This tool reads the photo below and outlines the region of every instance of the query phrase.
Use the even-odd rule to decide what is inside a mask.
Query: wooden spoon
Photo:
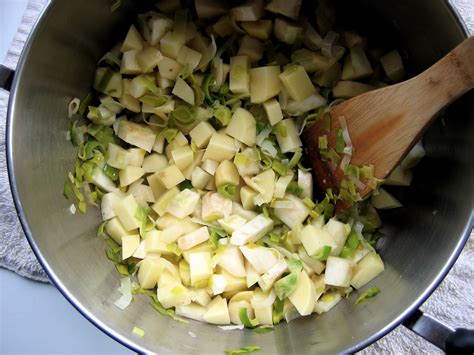
[[[462,95],[474,87],[474,37],[469,37],[430,68],[413,78],[401,83],[365,93],[334,106],[330,109],[331,123],[329,132],[324,128],[324,124],[320,121],[306,129],[302,135],[313,170],[314,179],[322,190],[331,188],[337,193],[345,175],[339,167],[333,170],[328,162],[321,159],[318,144],[318,136],[327,135],[329,148],[335,148],[336,132],[341,126],[341,119],[346,121],[353,148],[350,164],[358,166],[373,165],[375,178],[384,179],[400,162],[421,137],[423,133],[439,112]],[[359,192],[362,198],[371,191],[371,187],[359,185]],[[336,206],[337,212],[349,206],[349,204],[340,202]]]

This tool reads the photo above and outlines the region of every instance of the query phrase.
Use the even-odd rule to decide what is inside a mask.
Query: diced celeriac
[[[249,70],[250,80],[250,99],[252,103],[262,103],[278,95],[280,91],[281,87],[280,77],[281,71],[279,66],[267,66],[265,67],[253,68]]]
[[[243,226],[247,221],[247,220],[237,215],[231,215],[224,218],[218,220],[219,225],[228,233],[231,234],[236,230],[237,230]]]
[[[354,269],[356,264],[352,261],[347,259],[333,256],[329,256],[327,260],[326,265],[324,282],[325,284],[340,287],[349,287],[353,276]]]
[[[213,274],[213,270],[211,266],[211,252],[197,252],[189,254],[190,275],[191,285],[195,286],[201,284],[207,284],[207,281],[212,274]]]
[[[139,223],[135,217],[136,212],[139,207],[133,195],[128,195],[128,196],[117,202],[113,206],[113,210],[116,215],[127,231],[135,229],[139,227]]]
[[[189,189],[185,189],[174,196],[166,207],[166,212],[171,214],[178,218],[183,218],[192,214],[194,211],[200,199],[200,197],[198,193]]]
[[[316,292],[313,283],[310,278],[304,270],[301,270],[298,275],[296,286],[296,289],[288,297],[291,302],[302,316],[308,315],[312,313],[314,308],[314,305],[316,301]]]
[[[248,222],[243,226],[239,229],[232,233],[231,244],[241,246],[246,244],[255,242],[262,237],[272,229],[274,223],[272,219],[265,217],[262,213]]]
[[[235,56],[230,58],[230,73],[229,87],[233,94],[237,94],[250,95],[250,90],[249,86],[250,84],[250,80],[248,71],[249,67],[249,58],[246,56]]]
[[[308,217],[310,211],[308,207],[302,202],[302,200],[295,196],[290,194],[285,194],[284,199],[290,201],[292,205],[291,207],[284,207],[274,208],[274,212],[275,216],[285,223],[288,227],[292,228],[298,224],[302,224],[304,220]]]
[[[138,147],[143,149],[150,153],[155,142],[156,134],[147,126],[139,124],[125,120],[121,120],[119,124],[118,134],[117,135],[126,142],[130,144]]]
[[[207,310],[203,317],[204,320],[209,323],[221,325],[229,324],[230,320],[228,307],[226,299],[220,296],[216,296],[207,307]]]
[[[272,98],[267,101],[263,102],[263,107],[266,113],[268,120],[272,126],[273,126],[279,122],[283,119],[283,115],[281,107],[278,101],[274,98]]]
[[[286,68],[279,76],[288,93],[294,101],[301,101],[316,93],[316,90],[304,68],[299,65],[293,65]]]
[[[227,246],[219,257],[218,265],[223,269],[234,276],[239,277],[246,277],[246,273],[244,264],[244,260],[241,252],[238,247],[234,246]]]
[[[206,241],[209,239],[209,235],[208,228],[206,227],[202,227],[194,231],[179,238],[178,239],[178,247],[182,250],[187,250],[193,248],[193,247]]]
[[[152,208],[159,216],[163,216],[166,212],[166,208],[170,202],[173,198],[175,196],[179,193],[179,189],[176,187],[174,187],[170,189],[161,194],[154,204],[153,203]]]
[[[232,213],[232,200],[228,199],[217,193],[207,192],[202,198],[202,219],[206,222],[211,222],[218,219],[224,218]]]
[[[384,264],[379,255],[373,252],[371,252],[362,258],[356,266],[353,274],[350,283],[356,290],[364,286],[369,282],[376,277],[382,272],[384,271]]]
[[[229,123],[226,129],[226,134],[249,146],[255,145],[256,141],[256,123],[255,119],[252,114],[248,111],[240,107],[235,110]]]
[[[234,143],[234,139],[223,133],[216,132],[212,136],[206,149],[203,157],[203,161],[212,160],[218,162],[225,160],[229,160],[233,158],[236,152],[235,144]]]
[[[161,183],[168,189],[169,189],[177,185],[185,180],[184,176],[183,175],[179,168],[175,165],[169,165],[169,166],[165,168],[159,172],[157,174],[160,179]]]
[[[277,124],[282,125],[282,131],[286,132],[286,134],[282,134],[278,132],[276,134],[277,141],[283,153],[291,152],[295,152],[297,150],[302,146],[302,142],[298,134],[295,123],[294,123],[293,119],[285,119]]]
[[[326,224],[323,228],[330,234],[336,245],[336,247],[332,249],[331,255],[335,255],[335,256],[339,255],[342,249],[346,242],[346,240],[351,230],[350,224],[345,224],[332,218]]]
[[[208,144],[212,136],[216,131],[212,126],[211,124],[206,121],[202,121],[192,129],[189,133],[193,143],[194,143],[197,148],[205,148]]]
[[[151,289],[155,287],[157,283],[160,276],[161,271],[162,271],[161,267],[159,263],[156,259],[150,259],[146,258],[141,261],[138,272],[138,279],[140,286],[144,289]]]
[[[140,243],[140,237],[137,233],[132,235],[126,235],[122,236],[122,260],[124,260],[132,256],[135,251],[138,247]]]
[[[121,245],[122,243],[122,237],[126,235],[131,235],[136,230],[132,230],[128,231],[120,221],[118,218],[114,217],[108,221],[105,227],[105,229],[108,235],[116,242]]]
[[[127,186],[138,180],[140,178],[145,174],[145,172],[143,168],[134,166],[127,166],[127,167],[119,172],[120,186],[122,187]]]
[[[334,250],[337,246],[331,234],[324,230],[311,225],[306,225],[301,231],[300,235],[300,239],[305,249],[306,253],[310,256],[315,256],[319,254],[325,246],[331,247],[331,250]]]

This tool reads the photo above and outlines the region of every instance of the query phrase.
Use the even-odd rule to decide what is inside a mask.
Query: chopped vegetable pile
[[[334,203],[341,198],[328,191],[316,199],[311,172],[304,165],[301,134],[306,125],[320,119],[327,119],[328,105],[402,79],[405,72],[398,51],[382,52],[376,48],[367,50],[367,39],[354,32],[336,32],[325,19],[329,12],[317,9],[316,25],[299,15],[301,0],[252,1],[228,10],[224,2],[196,0],[196,14],[180,9],[177,1],[163,1],[158,4],[159,12],[149,12],[138,16],[137,25],[131,26],[123,41],[115,46],[99,60],[91,93],[81,100],[74,99],[69,106],[69,115],[84,116],[72,124],[67,136],[77,148],[77,161],[64,187],[64,196],[77,199],[70,207],[71,213],[86,212],[88,204],[100,207],[103,221],[97,233],[105,238],[108,256],[122,276],[118,308],[125,309],[137,293],[150,295],[152,307],[160,313],[181,321],[183,317],[219,325],[235,324],[265,332],[281,321],[328,311],[354,290],[359,290],[384,270],[384,264],[374,248],[381,222],[375,208],[392,208],[402,206],[390,193],[380,188],[372,198],[360,202],[342,214],[334,215]],[[410,168],[424,153],[423,147],[419,144],[387,180],[389,184],[407,186],[411,180]],[[340,131],[336,151],[327,151],[327,137],[319,137],[319,147],[331,161],[357,148],[348,145],[350,132]],[[350,177],[370,178],[371,168],[347,165],[347,193],[354,199],[356,187]],[[374,296],[381,290],[372,287],[357,301]],[[251,347],[228,352],[237,353],[259,350]],[[143,337],[144,330],[135,327],[134,333]]]

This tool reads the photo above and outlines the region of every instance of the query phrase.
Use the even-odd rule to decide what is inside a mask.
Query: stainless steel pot
[[[307,317],[277,326],[273,332],[260,335],[252,331],[226,332],[214,326],[191,321],[185,325],[159,315],[150,308],[146,298],[138,297],[124,313],[112,306],[117,297],[118,276],[111,263],[105,259],[103,243],[95,237],[95,229],[99,222],[99,211],[93,211],[85,215],[70,216],[67,203],[61,192],[66,175],[73,165],[75,150],[65,139],[65,133],[70,123],[67,117],[67,104],[73,96],[81,97],[88,92],[97,60],[124,31],[126,24],[133,20],[126,5],[111,15],[109,0],[54,0],[48,6],[29,39],[13,79],[8,116],[7,149],[11,188],[23,227],[35,253],[56,286],[81,313],[103,331],[135,351],[167,353],[215,352],[247,345],[260,345],[265,353],[328,353],[357,351],[381,337],[412,315],[406,323],[444,350],[447,337],[453,330],[416,311],[442,280],[457,258],[473,226],[474,174],[472,156],[474,129],[474,92],[467,95],[447,110],[445,120],[436,122],[427,133],[425,141],[428,154],[416,171],[413,187],[400,191],[405,208],[384,213],[384,236],[378,246],[386,265],[386,271],[373,282],[383,291],[369,302],[354,307],[355,295],[342,302],[332,311],[319,317]],[[449,2],[441,0],[389,0],[385,1],[365,0],[360,2],[360,9],[368,8],[384,23],[395,29],[402,47],[409,53],[413,73],[423,70],[466,38],[466,31]],[[131,331],[136,324],[147,330],[144,338],[133,337]],[[9,76],[2,67],[0,78],[4,87],[8,84]],[[192,331],[196,338],[189,337]]]

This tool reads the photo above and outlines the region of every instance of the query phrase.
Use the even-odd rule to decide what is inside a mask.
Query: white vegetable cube
[[[232,275],[238,277],[245,277],[246,275],[243,256],[239,248],[232,246],[227,246],[224,250],[217,264],[223,269]]]
[[[250,97],[252,103],[262,103],[278,95],[281,89],[280,75],[281,73],[279,66],[267,66],[265,67],[253,68],[249,70],[250,80]]]
[[[217,222],[227,233],[231,234],[235,232],[236,230],[241,228],[247,221],[246,219],[240,216],[236,215],[231,215],[224,218],[217,220]]]
[[[135,251],[132,256],[135,258],[142,259],[144,259],[146,256],[147,255],[145,247],[145,241],[143,240],[141,240],[139,245],[137,249]]]
[[[232,301],[232,300],[235,296],[229,301],[228,305],[230,318],[231,323],[236,324],[242,324],[239,314],[241,309],[245,308],[247,310],[247,314],[249,318],[249,319],[253,319],[255,317],[253,309],[250,303],[250,300],[244,300]]]
[[[183,67],[182,65],[178,63],[174,60],[170,58],[165,56],[161,60],[158,65],[159,74],[160,74],[162,78],[170,80],[175,80],[178,76],[181,71],[182,71]]]
[[[316,90],[308,75],[306,71],[303,66],[297,65],[293,65],[286,68],[283,73],[279,76],[283,84],[291,98],[296,101],[301,101],[316,93]]]
[[[229,87],[231,92],[235,94],[242,94],[249,95],[250,91],[249,84],[250,86],[250,81],[248,69],[249,69],[249,58],[246,56],[235,56],[230,58],[230,74]]]
[[[240,26],[251,36],[259,39],[265,41],[269,39],[271,35],[273,29],[273,25],[272,20],[262,19],[264,20],[252,21],[244,21],[240,23]]]
[[[138,207],[139,207],[133,195],[129,195],[120,201],[114,204],[113,209],[116,215],[127,231],[135,229],[139,227],[139,225],[135,217],[136,212]]]
[[[272,290],[268,292],[264,293],[258,287],[255,291],[251,301],[251,304],[253,308],[255,313],[255,317],[261,325],[273,325],[273,320],[272,316],[273,314],[273,304],[276,298],[276,293]]]
[[[141,36],[139,32],[134,25],[132,25],[129,30],[121,46],[120,51],[122,52],[126,52],[130,50],[142,50],[143,46],[143,41]]]
[[[191,105],[194,105],[195,101],[194,91],[193,90],[189,84],[185,82],[182,78],[178,77],[176,80],[175,85],[171,93]]]
[[[232,14],[235,21],[256,21],[260,19],[264,15],[265,11],[264,6],[264,0],[257,0],[255,1],[249,1],[239,6],[232,8]]]
[[[154,18],[150,20],[151,38],[150,43],[153,47],[154,46],[159,43],[159,42],[164,35],[173,28],[173,21],[163,16],[158,17]]]
[[[206,121],[202,121],[191,130],[189,134],[192,140],[198,149],[199,148],[205,148],[208,144],[212,136],[216,131],[212,126],[211,124]]]
[[[212,295],[218,295],[223,293],[227,285],[227,281],[225,277],[222,275],[217,274],[213,274],[210,278],[209,282],[209,286],[212,293]]]
[[[159,216],[163,216],[166,212],[166,208],[170,202],[173,198],[175,196],[179,193],[179,189],[176,187],[174,187],[166,191],[159,196],[156,201],[152,206],[152,208]]]
[[[111,192],[107,193],[102,197],[101,202],[101,212],[103,220],[108,220],[116,216],[114,210],[113,212],[113,207],[115,203],[119,202],[124,196],[120,193],[118,191],[116,192]]]
[[[152,190],[150,186],[144,185],[143,185],[141,180],[142,179],[138,180],[129,187],[128,193],[133,195],[139,205],[148,208],[148,203],[154,203],[155,201],[154,195]]]
[[[215,178],[215,184],[217,188],[223,185],[230,184],[235,186],[239,186],[240,177],[238,171],[236,167],[230,160],[225,160],[221,162],[216,170],[214,178]]]
[[[309,215],[310,210],[299,198],[295,196],[290,194],[286,194],[284,198],[292,203],[292,207],[274,208],[274,212],[276,217],[277,217],[288,226],[291,228],[299,224],[302,224]]]
[[[138,247],[140,243],[140,237],[137,233],[132,235],[126,235],[122,236],[122,260],[124,260],[132,256]]]
[[[162,183],[160,177],[159,179],[158,173],[154,173],[154,174],[148,176],[147,179],[149,185],[152,190],[153,194],[155,198],[155,201],[159,199],[167,190]]]
[[[180,51],[177,58],[177,62],[182,65],[185,66],[189,67],[192,71],[194,71],[198,65],[202,57],[202,54],[186,46],[183,46]]]
[[[136,167],[142,167],[145,155],[146,152],[143,149],[139,148],[131,148],[129,149],[128,150],[129,154],[128,161],[128,165]]]
[[[282,120],[283,118],[283,114],[279,102],[274,98],[271,99],[263,103],[263,107],[267,116],[268,120],[272,126],[276,124]]]
[[[164,286],[159,286],[157,290],[157,294],[158,300],[163,306],[165,308],[175,307],[179,305],[185,305],[191,303],[190,298],[190,291],[184,286],[181,283],[177,282]]]
[[[298,249],[298,254],[300,258],[304,263],[304,267],[306,271],[310,274],[313,272],[319,275],[320,274],[324,271],[325,267],[325,263],[315,259],[311,258],[306,251],[303,245],[300,245]],[[311,272],[307,270],[308,266],[310,268],[312,272]]]
[[[193,163],[194,158],[194,154],[190,146],[186,145],[187,146],[177,147],[171,151],[171,155],[175,165],[182,171],[186,168]]]
[[[198,193],[189,189],[185,189],[172,198],[166,208],[166,212],[171,214],[178,218],[183,218],[193,213],[200,199],[200,197]]]
[[[274,34],[277,39],[285,43],[292,45],[302,37],[303,29],[302,27],[296,24],[290,23],[277,17],[274,22]]]
[[[326,262],[325,276],[324,283],[328,285],[336,286],[341,287],[349,287],[350,285],[354,270],[356,264],[352,261],[347,259],[338,257],[330,256]]]
[[[334,250],[337,246],[331,234],[324,230],[316,227],[312,225],[307,225],[301,230],[300,237],[301,241],[306,251],[309,256],[313,256],[317,255],[322,252],[324,247],[327,246],[331,247],[331,250]]]
[[[288,186],[291,182],[293,179],[293,172],[288,175],[279,177],[275,185],[274,197],[277,198],[282,198],[285,196],[286,190]]]
[[[373,204],[375,208],[380,209],[390,209],[402,207],[402,204],[392,195],[384,189],[383,188],[379,188],[377,194],[373,194],[371,199]]]
[[[231,239],[231,244],[241,246],[248,243],[255,242],[261,238],[273,228],[273,220],[264,216],[262,213],[248,222],[242,227],[233,233]]]
[[[140,264],[138,272],[138,280],[141,288],[146,289],[153,289],[156,285],[160,276],[161,270],[160,265],[157,260],[145,258]]]
[[[311,199],[312,198],[313,190],[313,183],[312,176],[311,172],[304,172],[303,170],[299,169],[298,170],[298,186],[302,189],[301,196],[301,197],[305,198],[307,197]]]
[[[108,165],[118,169],[122,169],[126,168],[129,164],[129,152],[125,149],[115,144],[111,143],[110,142],[108,146],[107,157],[107,163]]]
[[[234,164],[236,165],[240,175],[243,177],[250,175],[257,175],[260,171],[259,164],[259,160],[257,156],[255,151],[251,148],[245,148],[239,153],[237,153],[234,159]]]
[[[248,185],[259,193],[254,199],[254,203],[259,206],[265,203],[271,202],[274,193],[275,185],[276,174],[272,169],[268,169],[252,178],[244,177],[244,180]]]
[[[359,289],[364,286],[384,271],[384,264],[382,260],[379,255],[373,252],[371,252],[360,260],[356,267],[350,283],[355,289]]]
[[[256,272],[260,274],[264,274],[277,264],[280,258],[279,253],[273,249],[265,247],[250,245],[252,246],[244,245],[239,248],[248,263],[250,263]]]
[[[298,311],[300,315],[305,316],[311,314],[313,311],[316,300],[316,292],[312,281],[305,271],[303,269],[298,275],[295,291],[288,296],[289,299]]]
[[[324,228],[332,237],[336,245],[336,248],[333,248],[331,254],[336,256],[340,254],[348,236],[351,230],[350,224],[345,224],[336,220],[337,219],[331,218],[324,227]]]
[[[297,131],[296,126],[293,119],[285,119],[278,123],[283,126],[286,133],[286,135],[276,134],[277,141],[283,153],[291,152],[295,152],[297,150],[302,146],[302,142]]]
[[[177,305],[175,309],[175,312],[177,316],[185,317],[191,319],[199,321],[204,322],[204,318],[203,317],[204,315],[207,311],[206,307],[204,307],[198,304],[190,303],[192,304],[184,305]]]
[[[184,44],[183,39],[175,32],[168,32],[160,39],[160,48],[163,54],[164,55],[175,60],[178,56],[180,51]]]
[[[146,232],[145,240],[145,249],[147,253],[170,254],[172,254],[172,250],[171,252],[167,247],[166,243],[162,241],[161,236],[162,232],[154,229],[153,230]]]
[[[121,245],[122,243],[122,237],[125,235],[134,234],[129,231],[128,232],[118,218],[114,217],[108,221],[105,227],[105,229],[108,235],[115,241],[119,244]]]
[[[207,222],[210,222],[222,218],[231,214],[232,212],[232,200],[228,199],[217,193],[208,192],[203,196],[202,201],[202,219]]]
[[[283,259],[281,259],[274,265],[263,274],[258,282],[261,289],[265,292],[269,290],[273,285],[276,280],[280,278],[285,271],[287,271],[288,267],[287,266],[287,262]]]
[[[384,185],[403,186],[410,186],[411,182],[413,178],[413,175],[410,169],[406,168],[402,168],[402,166],[397,166],[384,180]],[[406,160],[409,156],[410,155],[407,155],[407,156]],[[403,163],[405,160],[401,162]]]
[[[216,296],[207,307],[207,311],[202,318],[207,322],[213,324],[225,325],[230,323],[229,311],[226,299],[219,296]]]
[[[266,7],[266,10],[277,14],[281,14],[290,18],[294,20],[298,20],[299,11],[301,6],[302,0],[271,0]]]
[[[125,120],[121,120],[119,124],[118,133],[119,138],[130,144],[138,147],[143,149],[150,153],[155,142],[156,134],[150,128],[145,125],[139,124]]]
[[[191,296],[192,302],[194,302],[201,306],[206,307],[211,301],[211,299],[208,292],[204,289],[194,289],[192,290],[191,291]]]
[[[263,42],[251,36],[246,35],[241,38],[239,50],[237,54],[239,56],[248,56],[251,63],[255,63],[262,59],[263,55],[264,47]],[[250,86],[250,90],[252,90],[251,88]]]
[[[314,310],[316,313],[321,314],[325,312],[327,312],[335,306],[336,306],[338,302],[342,299],[342,297],[340,293],[336,291],[332,291],[334,292],[328,292],[321,296],[319,300],[315,303]]]
[[[186,230],[186,229],[181,226],[183,225],[175,224],[166,228],[161,231],[161,235],[160,237],[163,242],[168,243],[172,243],[176,242],[178,238],[184,234],[185,234]]]
[[[163,58],[163,56],[159,50],[153,47],[150,47],[143,50],[136,54],[136,59],[138,63],[141,68],[143,73],[151,73],[157,67],[159,63]]]
[[[203,157],[203,161],[210,159],[215,161],[220,162],[224,160],[229,160],[233,158],[236,152],[236,148],[234,143],[234,139],[223,133],[216,132],[212,136],[206,149],[205,153]]]
[[[211,175],[214,176],[215,173],[219,164],[219,163],[213,160],[208,159],[204,160],[204,158],[201,166],[202,169]]]
[[[168,189],[169,189],[177,185],[185,180],[185,179],[182,173],[179,168],[175,165],[171,165],[157,173],[163,185]]]
[[[254,146],[256,143],[256,123],[255,119],[252,114],[248,111],[240,107],[235,110],[229,123],[226,129],[226,134],[249,146]]]
[[[141,74],[142,70],[138,62],[136,57],[139,52],[138,50],[130,50],[123,53],[120,69],[120,73],[125,74],[134,74],[132,75]]]
[[[178,239],[178,247],[182,250],[187,250],[193,248],[193,247],[206,241],[209,239],[209,235],[208,228],[205,226],[183,236]]]
[[[257,196],[257,192],[247,186],[245,186],[240,189],[240,197],[242,204],[243,207],[248,210],[251,210],[255,208],[254,198]]]
[[[199,167],[195,167],[192,172],[191,175],[191,182],[194,187],[198,189],[204,189],[207,184],[210,180],[212,176],[201,168]]]
[[[211,275],[213,274],[213,270],[211,266],[211,252],[197,252],[189,254],[190,275],[191,279],[191,284],[194,285],[198,284],[199,282],[208,280]]]
[[[97,166],[93,168],[91,175],[92,183],[104,190],[108,192],[112,192],[117,190],[117,188],[115,184],[105,173],[99,166]]]
[[[155,154],[151,154],[144,158],[143,164],[142,166],[146,174],[147,173],[154,173],[158,172],[162,170],[168,166],[168,162],[165,156],[161,154],[157,154],[153,153]]]
[[[134,166],[127,166],[127,167],[119,172],[120,186],[122,187],[127,186],[131,184],[136,181],[145,174],[145,172],[143,168]]]

